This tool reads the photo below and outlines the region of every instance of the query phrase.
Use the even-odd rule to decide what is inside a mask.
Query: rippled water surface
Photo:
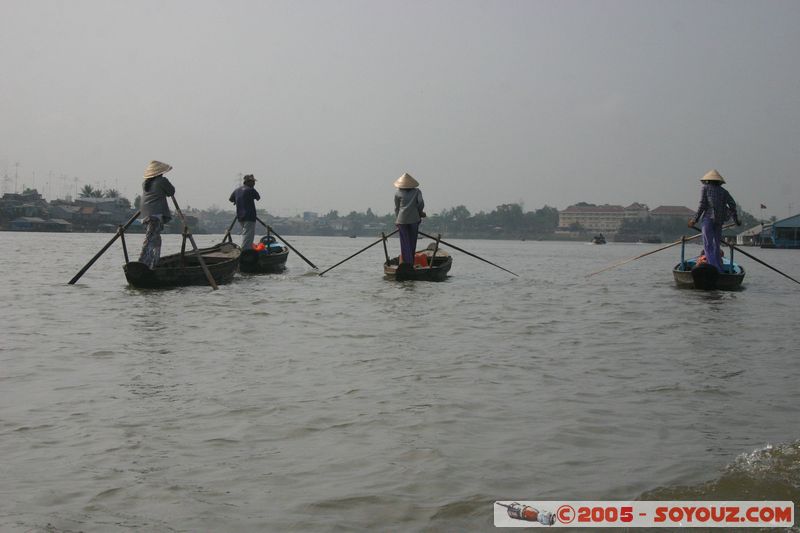
[[[723,293],[677,290],[670,274],[679,252],[675,247],[587,279],[587,273],[662,245],[453,240],[455,244],[518,273],[518,278],[454,250],[451,277],[444,283],[393,283],[382,278],[380,244],[320,277],[293,253],[283,275],[240,277],[216,291],[203,287],[156,291],[129,289],[122,274],[122,251],[117,243],[73,287],[66,283],[110,237],[106,234],[25,234],[0,232],[2,280],[0,318],[0,531],[483,531],[492,529],[493,501],[548,499],[771,499],[800,501],[799,286],[742,256],[747,273],[744,291]],[[323,270],[371,243],[370,239],[295,237],[288,241]],[[800,251],[748,250],[795,278],[800,277]],[[165,236],[164,253],[179,249],[179,236]],[[219,240],[219,236],[197,236],[200,246]]]

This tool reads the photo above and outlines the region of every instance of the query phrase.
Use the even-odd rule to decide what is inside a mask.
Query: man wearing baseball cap
[[[229,199],[236,207],[236,216],[242,227],[242,240],[241,244],[242,250],[247,250],[252,248],[255,234],[255,226],[257,218],[255,203],[256,200],[260,200],[260,195],[254,187],[256,180],[252,174],[244,175],[243,181],[243,185],[234,190]]]

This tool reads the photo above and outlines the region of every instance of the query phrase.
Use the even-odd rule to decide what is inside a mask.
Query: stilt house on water
[[[765,231],[771,226],[767,225],[759,224],[739,233],[736,236],[735,244],[745,246],[760,246],[765,235]]]
[[[763,241],[761,245],[762,248],[777,248],[800,249],[800,214],[799,214],[774,222],[771,226],[771,231],[768,238]]]

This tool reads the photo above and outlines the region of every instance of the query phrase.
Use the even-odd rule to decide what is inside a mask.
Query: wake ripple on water
[[[679,500],[787,500],[800,504],[800,440],[788,444],[768,445],[763,448],[737,456],[733,462],[725,467],[719,477],[713,480],[693,485],[683,485],[660,487],[644,493],[640,499]]]
[[[736,457],[733,462],[725,466],[718,477],[711,480],[689,485],[671,485],[659,487],[641,494],[639,500],[700,500],[723,501],[737,500],[754,501],[794,501],[796,518],[800,509],[800,440],[793,442],[766,446],[751,452],[743,453]],[[799,531],[796,526],[792,531]]]

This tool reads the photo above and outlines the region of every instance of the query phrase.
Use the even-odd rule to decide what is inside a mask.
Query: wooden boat
[[[734,247],[730,246],[729,257],[722,257],[723,269],[721,273],[715,267],[705,262],[704,257],[700,256],[685,260],[685,239],[681,246],[681,260],[673,269],[673,274],[676,284],[680,287],[707,290],[735,290],[741,287],[745,274],[744,268],[733,261]]]
[[[434,255],[434,250],[430,248],[415,253],[415,264],[411,265],[407,263],[399,264],[399,257],[395,257],[384,263],[384,273],[387,278],[399,281],[411,280],[420,281],[443,281],[448,277],[448,273],[452,265],[452,257],[447,251],[440,249],[436,250]],[[430,263],[433,257],[433,264]]]
[[[242,250],[239,266],[239,270],[244,273],[253,273],[257,274],[266,273],[277,273],[282,272],[285,268],[289,252],[289,248],[285,244],[278,242],[273,235],[268,235],[261,238],[258,249]]]
[[[208,280],[193,250],[183,254],[179,253],[161,257],[155,268],[151,270],[148,266],[137,261],[128,262],[124,267],[125,276],[130,285],[139,288],[166,288],[195,285],[209,285]],[[240,259],[241,249],[233,243],[226,242],[207,248],[198,249],[216,284],[222,284],[230,282],[238,268]]]
[[[692,258],[676,265],[673,270],[673,275],[678,286],[706,290],[735,290],[741,287],[745,274],[744,268],[740,265],[723,258],[723,272],[719,272],[715,267],[706,263],[697,264],[697,258]]]
[[[591,243],[594,244],[606,244],[606,240],[605,238],[602,234],[598,234],[593,237]]]

